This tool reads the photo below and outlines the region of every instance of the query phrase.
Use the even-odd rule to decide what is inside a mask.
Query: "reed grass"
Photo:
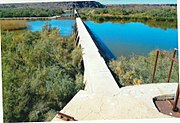
[[[28,21],[24,20],[0,20],[1,30],[3,31],[7,31],[7,30],[11,31],[16,30],[22,30],[27,28],[28,24],[26,22]]]

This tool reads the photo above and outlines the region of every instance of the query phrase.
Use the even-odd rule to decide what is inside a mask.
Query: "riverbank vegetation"
[[[43,28],[43,32],[35,32],[27,31],[23,33],[18,34],[13,32],[3,31],[2,34],[2,66],[3,96],[3,100],[4,122],[11,122],[50,121],[56,115],[56,111],[60,111],[81,88],[82,90],[84,86],[82,82],[83,80],[83,70],[81,64],[82,57],[81,54],[81,49],[74,47],[74,40],[75,36],[73,35],[69,37],[63,37],[59,36],[59,30],[52,28],[46,24]]]
[[[6,18],[21,17],[47,17],[58,16],[64,13],[64,11],[60,8],[25,8],[27,7],[21,8],[15,8],[11,7],[13,8],[9,7],[11,8],[0,8],[0,18]]]
[[[135,6],[135,5],[131,7],[131,6],[120,5],[115,7],[97,8],[93,9],[85,8],[79,10],[80,12],[81,17],[84,19],[89,19],[98,22],[111,21],[123,23],[132,22],[141,22],[149,25],[155,27],[153,26],[157,27],[159,26],[163,28],[163,29],[170,28],[177,28],[177,11],[176,7],[171,7],[155,6],[157,7],[149,6]],[[161,23],[161,25],[158,24]]]
[[[151,51],[147,57],[145,56],[131,55],[133,56],[127,57],[122,56],[116,59],[109,62],[109,65],[111,69],[115,74],[119,84],[122,86],[135,85],[140,84],[144,84],[151,83],[152,79],[152,74],[155,61],[156,53],[155,51]],[[168,78],[168,74],[170,66],[171,60],[166,57],[163,55],[159,55],[157,66],[156,75],[155,73],[155,78],[154,82],[157,83],[163,82],[167,82]],[[170,82],[178,82],[178,64],[176,63],[175,62],[172,70]],[[166,51],[166,52],[172,56],[172,52]]]

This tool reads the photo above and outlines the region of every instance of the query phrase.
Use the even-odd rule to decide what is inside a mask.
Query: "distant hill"
[[[77,2],[49,2],[33,3],[23,3],[7,4],[0,4],[0,8],[59,8],[64,9],[68,10],[66,9],[71,9],[74,5],[77,8],[82,8],[86,7],[91,8],[103,8],[106,6],[98,2],[94,1],[79,1]]]
[[[176,8],[177,6],[177,4],[110,4],[105,6],[110,7],[114,7],[112,8],[119,7],[129,8],[138,7],[153,8]]]

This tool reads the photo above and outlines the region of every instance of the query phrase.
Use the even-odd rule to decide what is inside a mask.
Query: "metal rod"
[[[75,21],[74,27],[74,31],[76,34],[77,30],[77,23]]]
[[[172,60],[178,63],[178,59],[176,59],[170,56],[166,53],[160,50],[158,50],[159,52]]]
[[[74,43],[76,47],[76,42],[78,37],[78,32],[76,32],[74,41],[75,43]]]
[[[156,50],[156,61],[155,59],[154,69],[152,77],[152,82],[153,84],[154,80],[156,70],[157,62],[159,54],[159,50]]]
[[[170,80],[171,75],[173,64],[174,64],[174,60],[171,61],[170,69],[168,75],[168,83]],[[175,58],[176,53],[177,49],[175,47],[173,54],[173,58]]]
[[[173,111],[177,112],[179,110],[177,106],[179,97],[179,83],[177,89],[176,94],[174,99],[173,110]]]
[[[75,46],[78,46],[80,37],[78,36],[77,36],[76,40],[75,44],[76,42]]]

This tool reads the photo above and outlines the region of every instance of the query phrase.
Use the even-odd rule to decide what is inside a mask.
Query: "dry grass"
[[[19,30],[26,29],[28,25],[25,23],[28,21],[24,20],[0,20],[1,30],[5,30],[3,31],[8,30],[10,31],[15,30]]]

